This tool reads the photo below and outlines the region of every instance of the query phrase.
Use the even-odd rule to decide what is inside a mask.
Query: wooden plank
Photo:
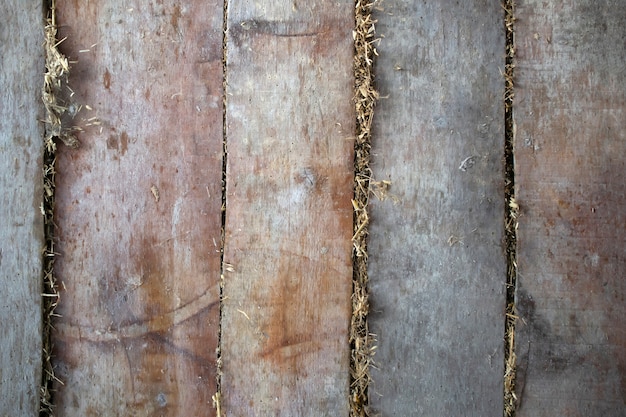
[[[41,93],[43,82],[44,60],[41,44],[43,35],[42,1],[11,0],[3,3],[0,9],[4,20],[0,28],[0,52],[3,62],[0,74],[0,89],[4,98],[0,101],[0,210],[0,280],[1,287],[0,318],[0,331],[2,338],[0,353],[0,416],[38,416],[42,366],[41,311],[43,226],[40,208],[43,201],[42,170],[43,135]]]
[[[517,334],[519,416],[626,416],[626,330],[625,317],[626,273],[626,187],[624,183],[626,144],[626,73],[623,68],[626,57],[626,9],[621,1],[567,1],[550,4],[532,0],[518,1],[516,31],[517,48],[515,98],[516,145],[515,149],[516,193],[521,209],[518,236],[518,277],[517,306],[520,319]]]
[[[349,359],[348,330],[351,311],[351,258],[354,110],[353,101],[353,2],[345,0],[337,2],[315,1],[298,3],[282,0],[259,4],[231,1],[228,8],[227,75],[227,145],[228,149],[224,294],[222,323],[223,395],[225,412],[229,415],[339,416],[348,414]]]
[[[373,133],[372,163],[374,180],[391,180],[390,196],[381,202],[372,200],[370,204],[369,273],[371,289],[370,329],[379,338],[369,395],[371,406],[383,415],[409,416],[462,415],[501,416],[503,408],[503,349],[505,290],[505,260],[502,247],[504,207],[503,172],[504,120],[502,99],[504,84],[500,71],[504,64],[503,12],[498,2],[423,2],[387,0],[375,15],[377,35],[381,37],[375,69],[377,85],[382,98],[375,109]]]
[[[58,2],[59,36],[68,38],[61,46],[71,60],[77,60],[70,78],[74,104],[83,106],[72,122],[85,130],[77,135],[82,145],[76,150],[61,146],[58,153],[57,223],[59,236],[57,270],[61,289],[60,318],[55,339],[57,375],[65,385],[58,385],[55,400],[59,416],[110,416],[127,415],[198,416],[214,415],[210,400],[216,389],[216,352],[219,330],[219,293],[223,114],[222,35],[222,1],[139,1],[121,2],[110,0],[84,3]]]

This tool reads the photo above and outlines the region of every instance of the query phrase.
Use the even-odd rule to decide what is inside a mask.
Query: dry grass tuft
[[[505,350],[504,354],[505,362],[504,387],[504,417],[513,417],[518,403],[515,392],[516,374],[515,331],[517,318],[515,310],[515,295],[517,280],[516,244],[519,212],[519,206],[515,199],[514,152],[515,127],[513,118],[515,41],[514,36],[514,0],[503,0],[506,38],[505,79],[505,91],[504,96],[505,116],[505,198],[507,203],[505,215],[505,232],[507,267],[507,300],[505,324]]]
[[[354,33],[355,55],[354,61],[355,81],[355,100],[357,120],[357,126],[355,146],[355,176],[353,205],[354,211],[353,260],[354,269],[352,302],[353,308],[350,332],[351,356],[351,378],[350,417],[368,416],[368,386],[370,382],[369,369],[375,349],[375,338],[368,330],[367,317],[369,311],[367,261],[367,231],[369,220],[367,209],[371,192],[370,147],[373,113],[378,94],[374,89],[372,67],[376,53],[375,22],[372,17],[373,2],[367,4],[357,0],[355,4],[355,29]]]
[[[55,0],[51,2],[50,15],[47,19],[45,29],[45,41],[44,45],[46,57],[46,72],[44,76],[44,85],[42,93],[42,97],[46,112],[46,135],[45,139],[46,149],[53,154],[56,149],[55,138],[62,140],[69,148],[76,148],[80,145],[73,133],[73,129],[64,125],[63,121],[68,115],[68,109],[63,98],[71,91],[68,87],[68,78],[70,69],[68,60],[57,48],[64,40],[58,41],[55,11]]]

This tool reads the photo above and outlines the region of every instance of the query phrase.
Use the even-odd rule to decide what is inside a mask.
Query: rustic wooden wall
[[[622,1],[569,1],[552,3],[526,0],[518,2],[516,32],[517,47],[515,113],[516,131],[515,146],[516,192],[521,209],[518,243],[518,261],[519,269],[517,303],[520,318],[517,335],[519,416],[626,416],[626,334],[624,297],[626,293],[626,212],[624,208],[626,188],[624,181],[626,146],[626,73],[623,66],[626,61],[626,9]]]
[[[215,393],[221,317],[222,415],[348,415],[353,153],[353,1],[287,2],[136,0],[129,2],[58,2],[61,48],[73,62],[70,89],[61,93],[72,109],[65,122],[78,128],[79,149],[58,145],[56,270],[62,295],[55,335],[56,411],[59,416],[178,415],[215,416],[210,397]],[[374,180],[392,181],[382,201],[372,201],[369,248],[372,330],[379,339],[369,405],[382,415],[501,415],[503,407],[503,351],[505,288],[503,163],[504,13],[497,2],[419,2],[388,0],[378,4],[376,82],[382,97],[375,111],[372,155]],[[624,197],[626,78],[626,10],[618,0],[546,2],[519,0],[516,11],[515,146],[516,197],[519,204],[517,308],[518,416],[621,416],[626,414],[625,235]],[[43,3],[10,1],[1,6],[0,48],[3,58],[0,134],[0,278],[2,285],[0,308],[0,415],[37,415],[41,377],[42,153]],[[221,264],[222,216],[225,209],[224,258]],[[226,205],[222,201],[223,174],[226,180]],[[223,173],[224,132],[228,152]]]
[[[354,109],[353,96],[353,1],[309,2],[274,1],[259,5],[231,0],[228,7],[226,132],[228,149],[222,354],[223,362],[222,390],[224,410],[230,415],[347,416],[348,410],[349,347],[348,333],[351,311],[351,258]]]
[[[43,202],[42,176],[43,128],[43,106],[41,101],[44,61],[42,44],[43,34],[43,14],[41,1],[22,1],[12,0],[1,3],[0,10],[3,20],[0,30],[0,55],[3,59],[0,74],[0,89],[2,96],[0,103],[0,210],[0,310],[0,416],[34,416],[38,414],[42,366],[41,313],[43,225],[40,207]]]
[[[496,416],[503,413],[503,357],[505,260],[501,243],[503,236],[503,151],[504,147],[503,80],[500,71],[504,63],[503,12],[498,2],[486,1],[458,2],[454,1],[426,2],[387,0],[377,12],[377,35],[381,36],[375,70],[377,86],[382,97],[375,110],[372,151],[373,179],[391,181],[390,193],[383,202],[372,200],[369,248],[371,295],[371,331],[377,335],[378,345],[369,396],[372,407],[384,415],[406,416],[413,415],[433,416],[454,415]]]
[[[59,416],[96,416],[136,415],[189,416],[212,415],[211,396],[215,393],[216,355],[219,325],[219,273],[220,269],[223,97],[222,58],[223,2],[130,1],[124,3],[112,0],[95,2],[57,2],[60,37],[69,37],[60,47],[74,63],[70,83],[75,93],[70,99],[82,109],[70,122],[85,130],[78,133],[79,149],[59,148],[57,198],[58,251],[57,270],[61,293],[60,315],[55,336],[57,373],[64,385],[58,385],[55,400]]]

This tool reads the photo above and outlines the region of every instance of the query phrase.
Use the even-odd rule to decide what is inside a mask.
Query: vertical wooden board
[[[0,332],[0,416],[38,416],[42,366],[41,311],[43,228],[40,206],[43,202],[42,161],[43,144],[41,90],[43,83],[44,62],[42,45],[43,33],[42,1],[12,1],[3,2],[0,10],[4,22],[0,26],[0,54],[3,64],[0,73],[0,88],[3,97],[0,101],[0,210]]]
[[[228,150],[224,290],[222,326],[223,392],[226,415],[339,416],[348,414],[349,357],[348,330],[351,311],[351,258],[354,109],[353,102],[353,2],[347,1],[267,1],[261,4],[231,1],[228,10],[227,71],[227,146]]]
[[[378,345],[369,396],[371,407],[385,416],[501,415],[503,411],[503,347],[506,268],[502,245],[503,233],[503,80],[500,72],[504,64],[503,12],[498,2],[486,1],[462,2],[423,2],[387,0],[375,15],[377,35],[381,37],[375,68],[377,86],[382,97],[375,110],[372,145],[372,166],[374,180],[391,180],[390,191],[384,201],[370,200],[369,272],[371,304],[370,330],[377,335]]]
[[[520,402],[517,416],[626,416],[626,332],[625,317],[626,273],[626,187],[624,183],[626,144],[626,73],[623,68],[626,57],[626,9],[621,1],[567,1],[553,3],[526,0],[518,2],[515,32],[517,48],[514,115],[516,126],[515,151],[516,193],[521,209],[518,236],[518,287],[516,301],[520,320],[517,327],[518,378],[517,389]]]
[[[75,150],[59,146],[57,202],[58,248],[57,272],[61,290],[60,317],[55,338],[57,375],[64,385],[58,385],[55,400],[59,416],[113,416],[122,415],[199,416],[214,415],[210,400],[215,391],[216,353],[219,331],[219,293],[223,114],[222,1],[141,1],[119,2],[114,0],[94,2],[57,2],[60,37],[68,37],[60,46],[74,63],[69,83],[75,94],[69,98],[75,108],[83,107],[70,122],[85,130],[77,134],[82,146]]]

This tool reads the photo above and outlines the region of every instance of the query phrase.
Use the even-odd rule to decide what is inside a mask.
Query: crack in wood
[[[68,339],[68,338],[100,343],[101,342],[118,341],[122,339],[128,339],[139,338],[146,335],[153,334],[158,334],[170,331],[175,327],[197,316],[203,312],[211,309],[217,306],[220,302],[212,301],[213,297],[210,291],[206,291],[203,295],[193,300],[187,304],[167,313],[161,314],[157,317],[137,321],[115,328],[97,329],[78,324],[64,323],[59,323],[55,325],[55,329],[56,335]]]

